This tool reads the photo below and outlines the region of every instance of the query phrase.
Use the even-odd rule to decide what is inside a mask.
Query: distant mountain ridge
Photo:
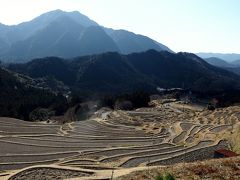
[[[6,62],[20,62],[29,61],[30,59],[51,56],[58,56],[64,58],[70,58],[78,56],[97,54],[105,52],[118,52],[124,54],[129,54],[129,53],[145,51],[150,49],[154,49],[160,51],[168,51],[172,52],[169,48],[145,36],[139,35],[123,30],[115,30],[103,27],[98,24],[84,15],[76,11],[72,12],[65,12],[60,10],[56,10],[44,14],[28,22],[25,22],[18,25],[8,26],[0,24],[0,59]]]
[[[236,66],[240,67],[240,59],[238,60],[236,60],[231,63],[232,64]]]
[[[209,57],[211,58],[205,58],[204,60],[210,64],[214,66],[222,68],[235,73],[236,74],[240,75],[240,60],[232,61],[233,62],[228,62],[222,59],[214,57]]]
[[[213,57],[221,59],[229,63],[230,62],[237,61],[235,60],[240,60],[240,54],[233,53],[229,54],[219,53],[197,53],[195,54],[204,59]]]
[[[150,49],[152,49],[159,51],[165,51],[174,52],[171,50],[166,46],[153,40],[146,36],[134,34],[135,33],[124,30],[115,30],[108,28],[104,28],[107,33],[117,44],[119,49],[122,54],[129,54],[135,52],[143,52],[149,49],[149,47],[151,47]]]
[[[65,59],[53,57],[40,59],[36,59],[25,64],[19,64],[11,65],[9,68],[14,71],[25,74],[31,77],[36,78],[50,76],[73,88],[77,88],[84,91],[101,92],[123,92],[140,89],[150,90],[154,90],[158,87],[166,88],[181,87],[189,88],[196,91],[217,91],[240,88],[240,77],[233,73],[211,65],[207,63],[196,55],[188,53],[178,53],[176,54],[165,51],[160,52],[152,50],[140,53],[134,53],[127,55],[122,55],[116,52],[87,56],[71,59]]]
[[[222,59],[214,57],[209,57],[211,58],[205,58],[204,60],[210,64],[211,64],[218,67],[226,67],[224,68],[230,67],[234,67],[236,66],[231,63],[229,63]]]

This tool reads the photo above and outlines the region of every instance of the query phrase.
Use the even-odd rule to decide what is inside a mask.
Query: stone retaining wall
[[[180,156],[170,158],[163,160],[152,162],[151,162],[147,165],[155,165],[153,166],[160,165],[167,165],[184,162],[191,162],[199,160],[199,161],[207,159],[211,159],[214,158],[214,151],[220,149],[227,149],[228,147],[226,141],[221,141],[216,145],[200,149],[195,150],[190,152],[185,153],[187,154],[178,155]]]

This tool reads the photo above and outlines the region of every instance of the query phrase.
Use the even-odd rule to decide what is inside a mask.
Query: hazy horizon
[[[115,29],[123,29],[131,31],[135,33],[145,35],[167,46],[175,52],[183,51],[196,53],[200,52],[215,53],[236,53],[240,54],[240,48],[238,44],[240,40],[239,31],[240,33],[240,24],[238,20],[240,13],[240,1],[234,0],[227,1],[225,0],[214,0],[210,1],[204,0],[186,0],[182,1],[172,0],[168,1],[160,0],[144,0],[140,1],[134,0],[129,1],[125,0],[120,1],[96,0],[89,1],[83,0],[53,0],[49,1],[45,0],[37,0],[33,1],[27,0],[0,0],[0,23],[8,25],[18,24],[22,22],[28,21],[46,12],[58,9],[65,11],[78,11],[103,26]]]

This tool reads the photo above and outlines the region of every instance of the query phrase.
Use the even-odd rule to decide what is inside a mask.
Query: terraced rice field
[[[147,109],[142,108],[135,111],[124,112],[120,111],[116,112],[110,112],[107,117],[94,118],[79,122],[74,122],[62,125],[42,123],[32,123],[10,118],[0,118],[0,177],[6,178],[10,175],[12,179],[21,179],[20,177],[26,177],[24,179],[39,178],[36,173],[41,174],[44,170],[49,176],[50,180],[53,173],[58,177],[64,175],[68,178],[82,176],[91,176],[103,170],[109,170],[113,169],[134,167],[150,165],[163,165],[183,162],[187,162],[212,158],[214,150],[221,148],[226,148],[226,142],[213,138],[206,138],[208,133],[217,134],[229,129],[231,125],[206,124],[202,124],[191,121],[191,119],[185,119],[185,121],[172,120],[171,123],[166,123],[165,117],[171,112],[173,119],[178,116],[187,118],[192,117],[192,111],[190,116],[185,115],[181,116],[181,110],[166,105],[164,111],[156,108]],[[34,166],[33,168],[22,170],[18,173],[18,169],[26,168]],[[24,173],[29,175],[24,176]]]

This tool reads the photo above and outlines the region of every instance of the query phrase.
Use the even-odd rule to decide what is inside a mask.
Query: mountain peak
[[[58,9],[43,14],[30,21],[5,28],[0,26],[2,34],[0,34],[1,40],[2,40],[0,48],[0,58],[2,58],[6,61],[16,61],[14,60],[23,61],[28,61],[33,58],[51,56],[56,56],[68,58],[77,56],[116,51],[126,55],[135,52],[143,52],[152,49],[159,51],[171,51],[170,49],[148,37],[124,30],[117,30],[109,29],[99,25],[91,19],[77,11],[68,12]]]
[[[78,11],[73,11],[71,12],[64,12],[65,14],[66,15],[74,20],[83,26],[87,27],[92,26],[99,26],[96,22],[92,20],[88,17],[87,16],[82,14]]]
[[[65,16],[70,18],[75,21],[81,25],[85,27],[94,26],[92,25],[97,26],[98,24],[86,16],[77,11],[75,11],[69,12],[58,9],[41,14],[40,16],[39,16],[35,18],[30,21],[24,22],[19,24],[14,27],[17,27],[19,29],[25,29],[25,28],[29,29],[33,29],[35,33],[35,30],[38,30],[44,27],[50,23],[61,17]]]
[[[66,13],[66,12],[60,9],[55,9],[57,10],[54,10],[47,12],[41,15],[45,15],[56,14]]]

